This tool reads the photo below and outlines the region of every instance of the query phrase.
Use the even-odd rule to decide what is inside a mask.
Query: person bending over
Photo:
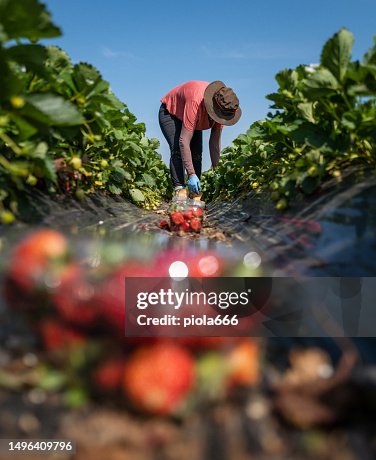
[[[239,119],[242,113],[239,104],[239,100],[233,90],[225,85],[222,81],[215,81],[211,83],[205,81],[193,80],[175,87],[162,98],[159,113],[159,122],[162,132],[168,143],[171,153],[170,168],[175,194],[185,187],[185,169],[188,175],[188,189],[190,194],[200,194],[200,179],[202,168],[202,130],[211,129],[209,148],[212,166],[215,169],[219,163],[221,132],[224,125],[234,125]]]

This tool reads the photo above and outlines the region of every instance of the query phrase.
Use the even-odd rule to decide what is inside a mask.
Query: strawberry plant
[[[35,187],[49,193],[71,193],[80,200],[85,194],[98,190],[124,196],[136,204],[148,209],[156,206],[162,198],[170,193],[167,169],[156,150],[159,146],[158,140],[145,137],[145,127],[114,94],[97,69],[86,63],[72,64],[67,54],[58,47],[39,45],[38,40],[60,36],[61,32],[52,22],[49,14],[39,0],[22,0],[15,2],[5,0],[0,3],[0,64],[2,70],[0,76],[0,218],[3,223],[11,223],[20,212],[23,189]]]
[[[319,188],[322,181],[330,177],[340,177],[343,169],[351,164],[360,164],[369,168],[376,165],[376,36],[374,46],[365,54],[362,61],[351,61],[351,53],[354,37],[347,29],[341,29],[323,46],[320,65],[301,65],[294,69],[285,69],[276,75],[279,89],[266,97],[273,102],[272,110],[265,119],[255,122],[246,133],[237,137],[231,146],[223,150],[218,169],[208,171],[203,182],[204,201],[230,198],[250,191],[267,192],[279,211],[288,207],[288,201],[298,193],[309,195]]]

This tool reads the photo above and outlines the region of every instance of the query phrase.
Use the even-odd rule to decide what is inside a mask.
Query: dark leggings
[[[185,183],[185,179],[184,168],[179,145],[179,139],[182,127],[182,121],[170,114],[166,108],[165,104],[162,104],[159,111],[159,122],[162,132],[168,143],[171,152],[170,163],[170,169],[174,188],[177,187],[184,187]],[[193,166],[196,174],[200,179],[202,167],[202,151],[203,147],[202,138],[202,131],[196,130],[193,135],[190,145]]]

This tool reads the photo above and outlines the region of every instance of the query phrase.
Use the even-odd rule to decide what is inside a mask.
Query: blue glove
[[[200,192],[200,182],[197,176],[198,175],[194,175],[190,176],[187,183],[188,187],[190,193],[199,194]]]

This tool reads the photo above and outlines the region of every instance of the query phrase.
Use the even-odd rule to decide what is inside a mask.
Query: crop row
[[[99,190],[122,195],[137,204],[149,208],[158,204],[162,197],[170,193],[166,167],[156,149],[160,146],[157,139],[145,137],[145,124],[136,122],[136,118],[111,90],[109,84],[92,65],[85,63],[73,64],[66,53],[57,47],[38,44],[39,40],[61,35],[59,28],[54,25],[44,6],[37,0],[21,0],[16,2],[6,1],[0,3],[0,151],[0,215],[3,223],[11,223],[20,212],[24,188],[36,187],[51,193],[71,193],[80,200],[87,193]]]
[[[309,195],[319,189],[321,183],[330,177],[340,178],[344,168],[351,164],[360,164],[373,169],[376,161],[376,36],[374,46],[368,50],[361,61],[350,59],[354,38],[351,32],[346,29],[342,29],[327,41],[322,50],[320,64],[314,65],[301,65],[294,69],[286,69],[275,75],[279,86],[276,92],[266,97],[274,103],[266,118],[252,124],[246,133],[238,136],[230,147],[223,149],[218,169],[206,172],[203,187],[205,200],[216,200],[234,197],[253,189],[270,194],[270,198],[276,202],[276,209],[283,210],[288,206],[288,202],[297,194]]]

